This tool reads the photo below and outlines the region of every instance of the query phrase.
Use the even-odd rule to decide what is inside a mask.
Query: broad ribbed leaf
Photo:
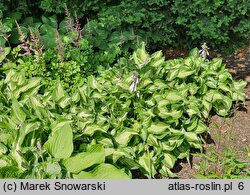
[[[83,170],[93,165],[103,163],[105,159],[105,154],[103,146],[99,144],[98,144],[90,147],[87,152],[78,153],[78,154],[65,160],[64,160],[63,164],[69,172],[76,173],[78,173]]]
[[[129,179],[130,177],[122,171],[118,169],[114,166],[110,164],[103,164],[105,163],[98,165],[95,169],[90,172],[85,172],[83,171],[76,175],[74,175],[74,178],[81,179]]]
[[[53,130],[52,128],[52,135],[45,144],[44,147],[50,154],[56,158],[60,158],[65,159],[71,156],[71,155],[73,151],[73,135],[71,126],[68,124],[66,124],[56,130]]]
[[[56,102],[60,100],[60,99],[66,95],[66,94],[60,82],[58,82],[54,90],[53,94],[53,98]]]

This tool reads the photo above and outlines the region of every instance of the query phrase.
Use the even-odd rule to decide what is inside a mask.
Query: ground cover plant
[[[1,156],[1,177],[40,178],[132,178],[131,170],[140,170],[147,178],[153,178],[158,174],[169,177],[174,176],[171,171],[177,160],[185,158],[189,161],[191,148],[202,149],[202,133],[207,131],[206,121],[210,116],[212,111],[222,116],[230,114],[233,103],[244,102],[243,88],[247,85],[245,81],[234,81],[230,73],[226,71],[221,59],[217,58],[210,60],[205,59],[205,51],[201,51],[201,57],[198,49],[192,50],[187,58],[183,59],[165,60],[161,50],[150,55],[146,52],[144,43],[130,58],[123,57],[111,68],[107,69],[102,66],[98,66],[96,75],[90,75],[83,79],[83,83],[70,94],[66,92],[58,78],[54,87],[48,87],[41,77],[28,77],[24,68],[12,62],[6,62],[2,65],[1,94],[1,116],[0,120]]]

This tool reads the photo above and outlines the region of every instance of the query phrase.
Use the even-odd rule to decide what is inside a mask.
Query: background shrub
[[[85,26],[85,32],[89,29],[97,40],[92,41],[99,44],[97,47],[107,46],[103,43],[105,39],[107,43],[118,43],[122,44],[136,40],[136,37],[141,37],[149,43],[151,49],[161,49],[165,47],[180,47],[191,48],[201,44],[203,42],[208,42],[213,49],[227,50],[229,52],[247,43],[250,30],[250,26],[249,22],[250,16],[250,2],[246,0],[233,1],[229,0],[216,0],[212,1],[206,0],[187,0],[189,1],[179,0],[174,1],[152,0],[143,1],[123,0],[118,1],[110,0],[102,1],[98,0],[90,1],[81,1],[65,0],[57,2],[49,0],[32,1],[17,0],[13,1],[8,1],[4,4],[0,4],[2,12],[0,16],[8,17],[6,13],[15,11],[23,13],[24,18],[31,15],[38,18],[42,15],[50,16],[55,14],[58,21],[64,20],[65,12],[65,4],[69,9],[69,11],[80,19],[82,26]],[[127,49],[131,46],[125,44]]]

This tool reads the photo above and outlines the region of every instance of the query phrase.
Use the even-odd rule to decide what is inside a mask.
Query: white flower
[[[200,50],[199,49],[199,53],[200,53],[203,60],[204,60],[208,57],[206,56],[209,56],[209,51],[208,53],[209,48],[206,44],[205,42],[201,47],[203,48]]]
[[[139,80],[137,72],[133,72],[132,76],[131,77],[132,83],[129,89],[131,93],[132,92],[136,92],[137,90],[137,86],[139,82]]]

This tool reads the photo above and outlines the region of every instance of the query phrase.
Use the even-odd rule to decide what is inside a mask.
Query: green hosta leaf
[[[58,101],[66,95],[66,94],[60,82],[57,82],[57,84],[53,92],[53,96],[52,94],[53,99],[57,102]]]
[[[147,140],[148,145],[156,147],[159,147],[158,141],[156,137],[153,136],[155,135],[149,134]]]
[[[157,58],[159,58],[163,56],[163,54],[161,50],[160,51],[154,52],[151,56],[152,59]]]
[[[175,148],[172,152],[173,155],[175,156],[179,159],[187,158],[187,159],[189,163],[190,149],[190,143],[194,143],[192,142],[183,141],[183,142],[179,147]]]
[[[61,98],[59,103],[58,103],[61,107],[62,108],[64,109],[66,107],[70,104],[71,100],[71,98],[69,97],[64,96],[66,97]]]
[[[188,121],[185,123],[186,127],[187,132],[188,131],[191,131],[195,129],[196,128],[198,123],[198,119],[193,119],[195,120]]]
[[[205,132],[209,129],[208,128],[205,123],[200,120],[199,119],[197,127],[194,131],[196,134],[200,134]]]
[[[17,124],[21,124],[25,121],[26,117],[26,115],[24,111],[22,109],[18,101],[14,98],[12,100],[12,107],[11,114],[13,122],[15,122]]]
[[[0,142],[0,156],[4,154],[8,151],[8,149],[4,144]]]
[[[180,94],[179,92],[175,91],[167,91],[164,95],[165,99],[171,102],[177,102],[183,100],[183,98]]]
[[[228,78],[231,82],[232,78],[232,75],[228,72],[224,72],[220,74],[219,77],[219,81],[222,83],[226,82],[226,81]]]
[[[211,62],[210,61],[210,66],[213,70],[217,70],[221,68],[222,66],[222,58],[213,58]]]
[[[173,136],[168,139],[168,141],[170,144],[171,145],[175,145],[173,146],[178,147],[183,143],[184,139],[183,136],[177,135],[178,136]]]
[[[169,153],[164,153],[164,158],[162,162],[162,163],[168,167],[168,168],[172,169],[174,166],[177,159],[175,156]]]
[[[176,79],[179,73],[179,70],[177,69],[172,69],[174,70],[169,70],[168,73],[166,80],[169,81],[171,81],[175,79],[175,77]]]
[[[13,136],[13,132],[10,131],[6,129],[2,129],[4,130],[1,130],[0,137],[0,142],[7,143],[7,142],[9,139],[10,138],[14,137]]]
[[[199,142],[200,140],[200,139],[195,133],[191,132],[186,132],[185,135],[185,139],[189,142],[194,142],[192,141]]]
[[[149,65],[153,67],[158,67],[165,61],[165,57],[159,57],[161,58],[156,58],[151,60]]]
[[[246,87],[247,83],[248,82],[242,80],[240,81],[235,81],[234,80],[233,85],[236,90],[240,90],[241,91]]]
[[[179,110],[177,109],[169,110],[165,107],[170,103],[169,100],[162,100],[158,103],[158,107],[159,113],[158,115],[162,118],[169,118],[169,117],[173,119],[177,119],[181,117],[183,112],[183,111],[179,109]]]
[[[59,163],[55,162],[56,163],[47,163],[46,166],[46,172],[51,176],[55,176],[60,174],[61,172],[61,165],[60,167]]]
[[[192,49],[189,53],[189,56],[195,57],[195,58],[199,56],[199,49],[197,48]]]
[[[209,88],[216,89],[217,87],[217,81],[214,80],[210,80],[206,82],[206,84]]]
[[[56,130],[53,130],[52,128],[52,135],[44,145],[44,147],[50,154],[56,158],[60,158],[65,159],[71,156],[71,155],[73,151],[73,135],[71,126],[68,124],[66,124]]]
[[[41,100],[39,100],[37,96],[31,96],[29,97],[30,101],[30,108],[31,106],[34,110],[37,117],[38,116],[39,119],[43,119],[44,117],[48,117],[48,115],[44,105],[42,104]]]
[[[105,154],[103,146],[99,144],[95,144],[97,145],[94,145],[89,148],[88,148],[87,152],[79,153],[76,155],[65,160],[64,160],[63,164],[66,168],[69,171],[73,173],[78,173],[83,170],[93,165],[103,163],[105,160]]]
[[[23,86],[13,91],[13,95],[14,95],[17,100],[19,96],[19,95],[24,92],[28,91],[29,89],[34,88],[40,85],[41,79],[41,78],[34,77],[30,79],[29,78],[29,82]]]
[[[165,132],[169,127],[166,123],[162,122],[153,122],[149,128],[148,129],[148,133],[155,134],[161,134]]]
[[[197,71],[195,70],[191,70],[189,67],[185,66],[181,66],[179,69],[179,71],[177,77],[180,78],[185,78],[191,75]]]
[[[232,100],[235,101],[240,101],[244,102],[245,100],[245,93],[243,92],[236,92],[232,94]]]
[[[212,102],[214,104],[212,104],[215,109],[217,114],[223,116],[227,115],[229,111],[231,108],[232,104],[232,100],[228,97],[224,95],[223,95],[217,91],[213,90],[210,90],[207,94],[205,98],[208,102]]]
[[[164,142],[162,141],[161,143],[163,150],[167,151],[171,151],[175,149],[176,148],[175,144],[173,144],[168,141],[169,142]]]
[[[98,83],[94,76],[89,76],[88,79],[87,83],[89,87],[91,87],[93,89],[97,89],[98,91],[102,89],[104,87]]]
[[[208,118],[211,110],[212,109],[212,105],[211,101],[208,101],[204,99],[203,98],[202,103],[203,106],[202,113],[204,117],[204,118]]]
[[[61,130],[65,125],[69,124],[69,126],[72,122],[72,120],[66,119],[59,119],[55,121],[51,124],[51,126],[52,132],[56,132],[57,130]]]
[[[200,104],[199,106],[198,102],[195,102],[190,100],[187,111],[188,115],[191,117],[194,115],[200,114]]]
[[[232,91],[230,87],[223,83],[219,83],[218,88],[225,92],[229,92],[232,96]]]
[[[151,79],[147,78],[145,79],[143,79],[140,83],[140,87],[142,87],[143,88],[148,86],[149,85],[153,83],[153,81]]]
[[[164,89],[168,87],[168,86],[164,81],[160,79],[156,79],[155,81],[154,79],[154,84],[156,87],[156,89]]]
[[[137,135],[137,133],[132,131],[126,130],[122,132],[117,134],[117,136],[115,138],[116,142],[122,146],[127,146],[129,142],[134,135]]]
[[[26,123],[23,127],[24,131],[26,135],[31,132],[37,130],[38,130],[38,129],[41,125],[41,123],[39,122],[29,122],[31,123]]]
[[[74,178],[81,179],[129,179],[130,177],[122,171],[118,169],[114,166],[110,164],[103,164],[105,163],[98,165],[97,167],[90,172],[83,172],[83,171],[76,175],[74,175]]]
[[[139,156],[139,163],[143,168],[146,171],[145,175],[146,175],[150,178],[152,178],[156,173],[156,171],[152,160],[150,154],[145,152],[140,158]]]
[[[87,135],[92,135],[96,132],[98,131],[107,132],[105,130],[98,125],[94,124],[90,124],[92,125],[88,125],[83,129],[83,133]]]

